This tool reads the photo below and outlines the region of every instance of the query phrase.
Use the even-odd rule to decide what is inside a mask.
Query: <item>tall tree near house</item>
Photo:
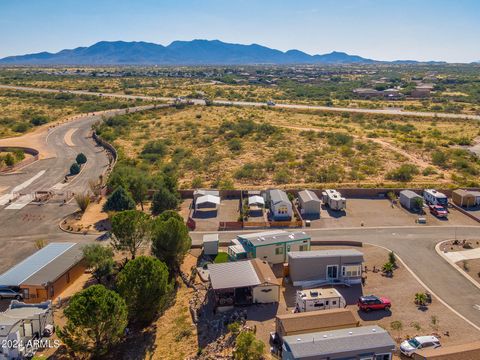
[[[251,331],[243,331],[237,336],[236,340],[235,349],[233,353],[233,358],[237,360],[260,360],[264,358],[265,344],[261,341],[256,339],[255,334]]]
[[[160,218],[153,219],[152,234],[152,252],[157,258],[166,263],[169,268],[175,273],[177,273],[185,255],[191,246],[191,239],[188,233],[188,230],[184,222],[174,217],[172,217],[165,221]]]
[[[57,327],[57,335],[65,344],[69,349],[79,355],[88,356],[96,359],[100,359],[104,358],[110,348],[121,340],[128,321],[128,311],[125,301],[120,295],[113,291],[107,289],[102,285],[93,285],[73,296],[64,312],[64,315],[67,321],[65,326],[62,328]]]
[[[129,312],[129,320],[147,324],[153,321],[158,312],[160,305],[163,301],[169,289],[169,275],[167,266],[164,263],[153,257],[140,256],[133,260],[128,262],[118,275],[116,284],[119,294],[125,299]]]
[[[98,283],[102,283],[102,279],[106,277],[112,273],[114,265],[113,254],[111,247],[103,246],[99,244],[88,244],[83,249],[83,254],[86,266],[92,269],[92,275],[94,276]]]
[[[178,205],[178,200],[177,196],[166,187],[162,187],[154,194],[152,204],[152,208],[151,210],[153,215],[158,215],[167,210],[175,210]]]
[[[134,259],[139,248],[143,245],[150,239],[151,225],[151,221],[150,216],[140,211],[134,210],[127,210],[115,214],[111,219],[112,233],[113,233],[112,242],[114,249],[121,251],[127,251],[131,254],[131,258]]]
[[[148,191],[148,188],[146,180],[143,176],[139,175],[136,175],[132,180],[129,189],[132,195],[132,197],[136,204],[140,204],[142,211],[144,210],[144,202],[146,199]]]

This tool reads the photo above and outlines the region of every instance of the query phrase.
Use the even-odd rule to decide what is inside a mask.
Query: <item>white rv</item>
[[[343,197],[341,195],[337,190],[328,189],[322,192],[322,199],[323,203],[331,209],[334,210],[342,210],[346,209],[346,199]]]
[[[319,288],[321,289],[309,289],[305,290],[297,291],[296,296],[296,312],[304,312],[337,308],[344,308],[346,305],[345,299],[343,297],[337,290],[333,288],[325,289]]]
[[[423,195],[425,202],[429,205],[439,205],[445,208],[449,207],[448,206],[448,199],[446,195],[434,189],[425,189],[423,193]]]

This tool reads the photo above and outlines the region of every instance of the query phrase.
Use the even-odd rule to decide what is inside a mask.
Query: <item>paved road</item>
[[[1,226],[0,243],[0,273],[35,250],[34,245],[35,240],[42,239],[50,241],[65,240],[71,237],[59,230],[57,225],[63,217],[77,210],[75,200],[63,206],[61,196],[57,196],[58,201],[51,201],[42,205],[33,204],[31,194],[36,191],[53,191],[58,194],[69,192],[74,193],[84,192],[89,188],[88,183],[90,179],[97,179],[106,169],[108,165],[108,159],[106,151],[95,143],[91,136],[91,125],[101,120],[101,115],[87,115],[60,125],[42,134],[45,145],[54,156],[34,162],[13,174],[0,176],[0,189],[4,189],[0,195],[0,222]],[[61,183],[79,152],[83,152],[88,160],[80,174],[65,184]],[[103,112],[102,115],[112,115],[125,113],[125,109]],[[129,108],[129,112],[149,109],[154,105]],[[17,199],[7,202],[13,196],[12,192],[23,194]],[[91,240],[93,237],[84,237]]]
[[[424,112],[416,111],[406,111],[399,109],[363,109],[353,108],[331,107],[314,105],[296,104],[276,104],[275,107],[279,108],[303,110],[317,110],[341,112],[361,113],[389,115],[423,117],[434,117],[454,119],[459,119],[480,120],[480,115],[471,115],[447,113]],[[131,95],[108,93],[100,93],[77,90],[69,90],[70,94],[91,95],[130,99],[140,99],[154,101],[172,101],[176,98],[166,97],[159,97],[135,95]],[[213,105],[259,107],[266,106],[266,103],[257,102],[235,101],[217,100],[213,100]],[[0,88],[6,89],[45,92],[52,92],[54,93],[63,92],[66,90],[28,87],[5,85],[0,85]],[[205,101],[201,99],[188,99],[196,105],[206,105]]]
[[[459,313],[480,327],[480,310],[474,306],[480,305],[480,289],[467,280],[446,261],[435,252],[435,245],[442,240],[456,239],[480,240],[480,226],[462,226],[456,227],[444,226],[438,227],[430,226],[426,227],[416,226],[411,227],[360,228],[340,229],[302,229],[311,236],[313,241],[358,241],[382,246],[393,250],[421,280],[429,288]],[[204,232],[191,233],[193,244],[200,244]],[[236,232],[220,233],[220,241],[227,241],[235,237]]]

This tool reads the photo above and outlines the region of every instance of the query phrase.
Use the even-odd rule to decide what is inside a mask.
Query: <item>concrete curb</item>
[[[70,230],[65,229],[62,225],[63,221],[64,221],[75,213],[72,213],[62,218],[58,224],[59,229],[64,232],[67,233],[75,235],[83,235],[81,236],[90,235],[96,235],[100,236],[101,235],[105,233],[103,232],[95,232],[87,231],[86,233],[84,232],[78,232]]]
[[[463,320],[480,332],[480,326],[478,326],[469,320],[469,319],[462,315],[449,305],[433,291],[411,270],[406,264],[400,256],[395,253],[396,258],[398,259],[407,270],[424,289],[426,290],[441,303],[456,315]],[[363,244],[367,244],[381,248],[388,251],[393,251],[386,247],[366,242]]]
[[[466,272],[454,262],[447,256],[445,256],[444,252],[439,249],[442,244],[452,240],[445,240],[435,245],[435,250],[439,256],[440,256],[451,265],[458,271],[468,280],[474,285],[478,288],[480,289],[480,284],[476,281]]]

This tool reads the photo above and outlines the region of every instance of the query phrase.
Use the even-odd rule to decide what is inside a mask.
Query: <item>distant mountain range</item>
[[[66,49],[56,53],[44,52],[33,54],[6,57],[0,60],[0,64],[23,65],[237,65],[260,64],[370,64],[380,62],[378,61],[340,52],[318,55],[310,55],[298,50],[291,50],[284,52],[256,44],[247,45],[226,43],[218,40],[194,40],[190,41],[175,41],[167,46],[146,42],[102,41],[88,47],[80,47],[73,49]],[[401,64],[410,64],[419,62],[407,60],[391,62]]]

